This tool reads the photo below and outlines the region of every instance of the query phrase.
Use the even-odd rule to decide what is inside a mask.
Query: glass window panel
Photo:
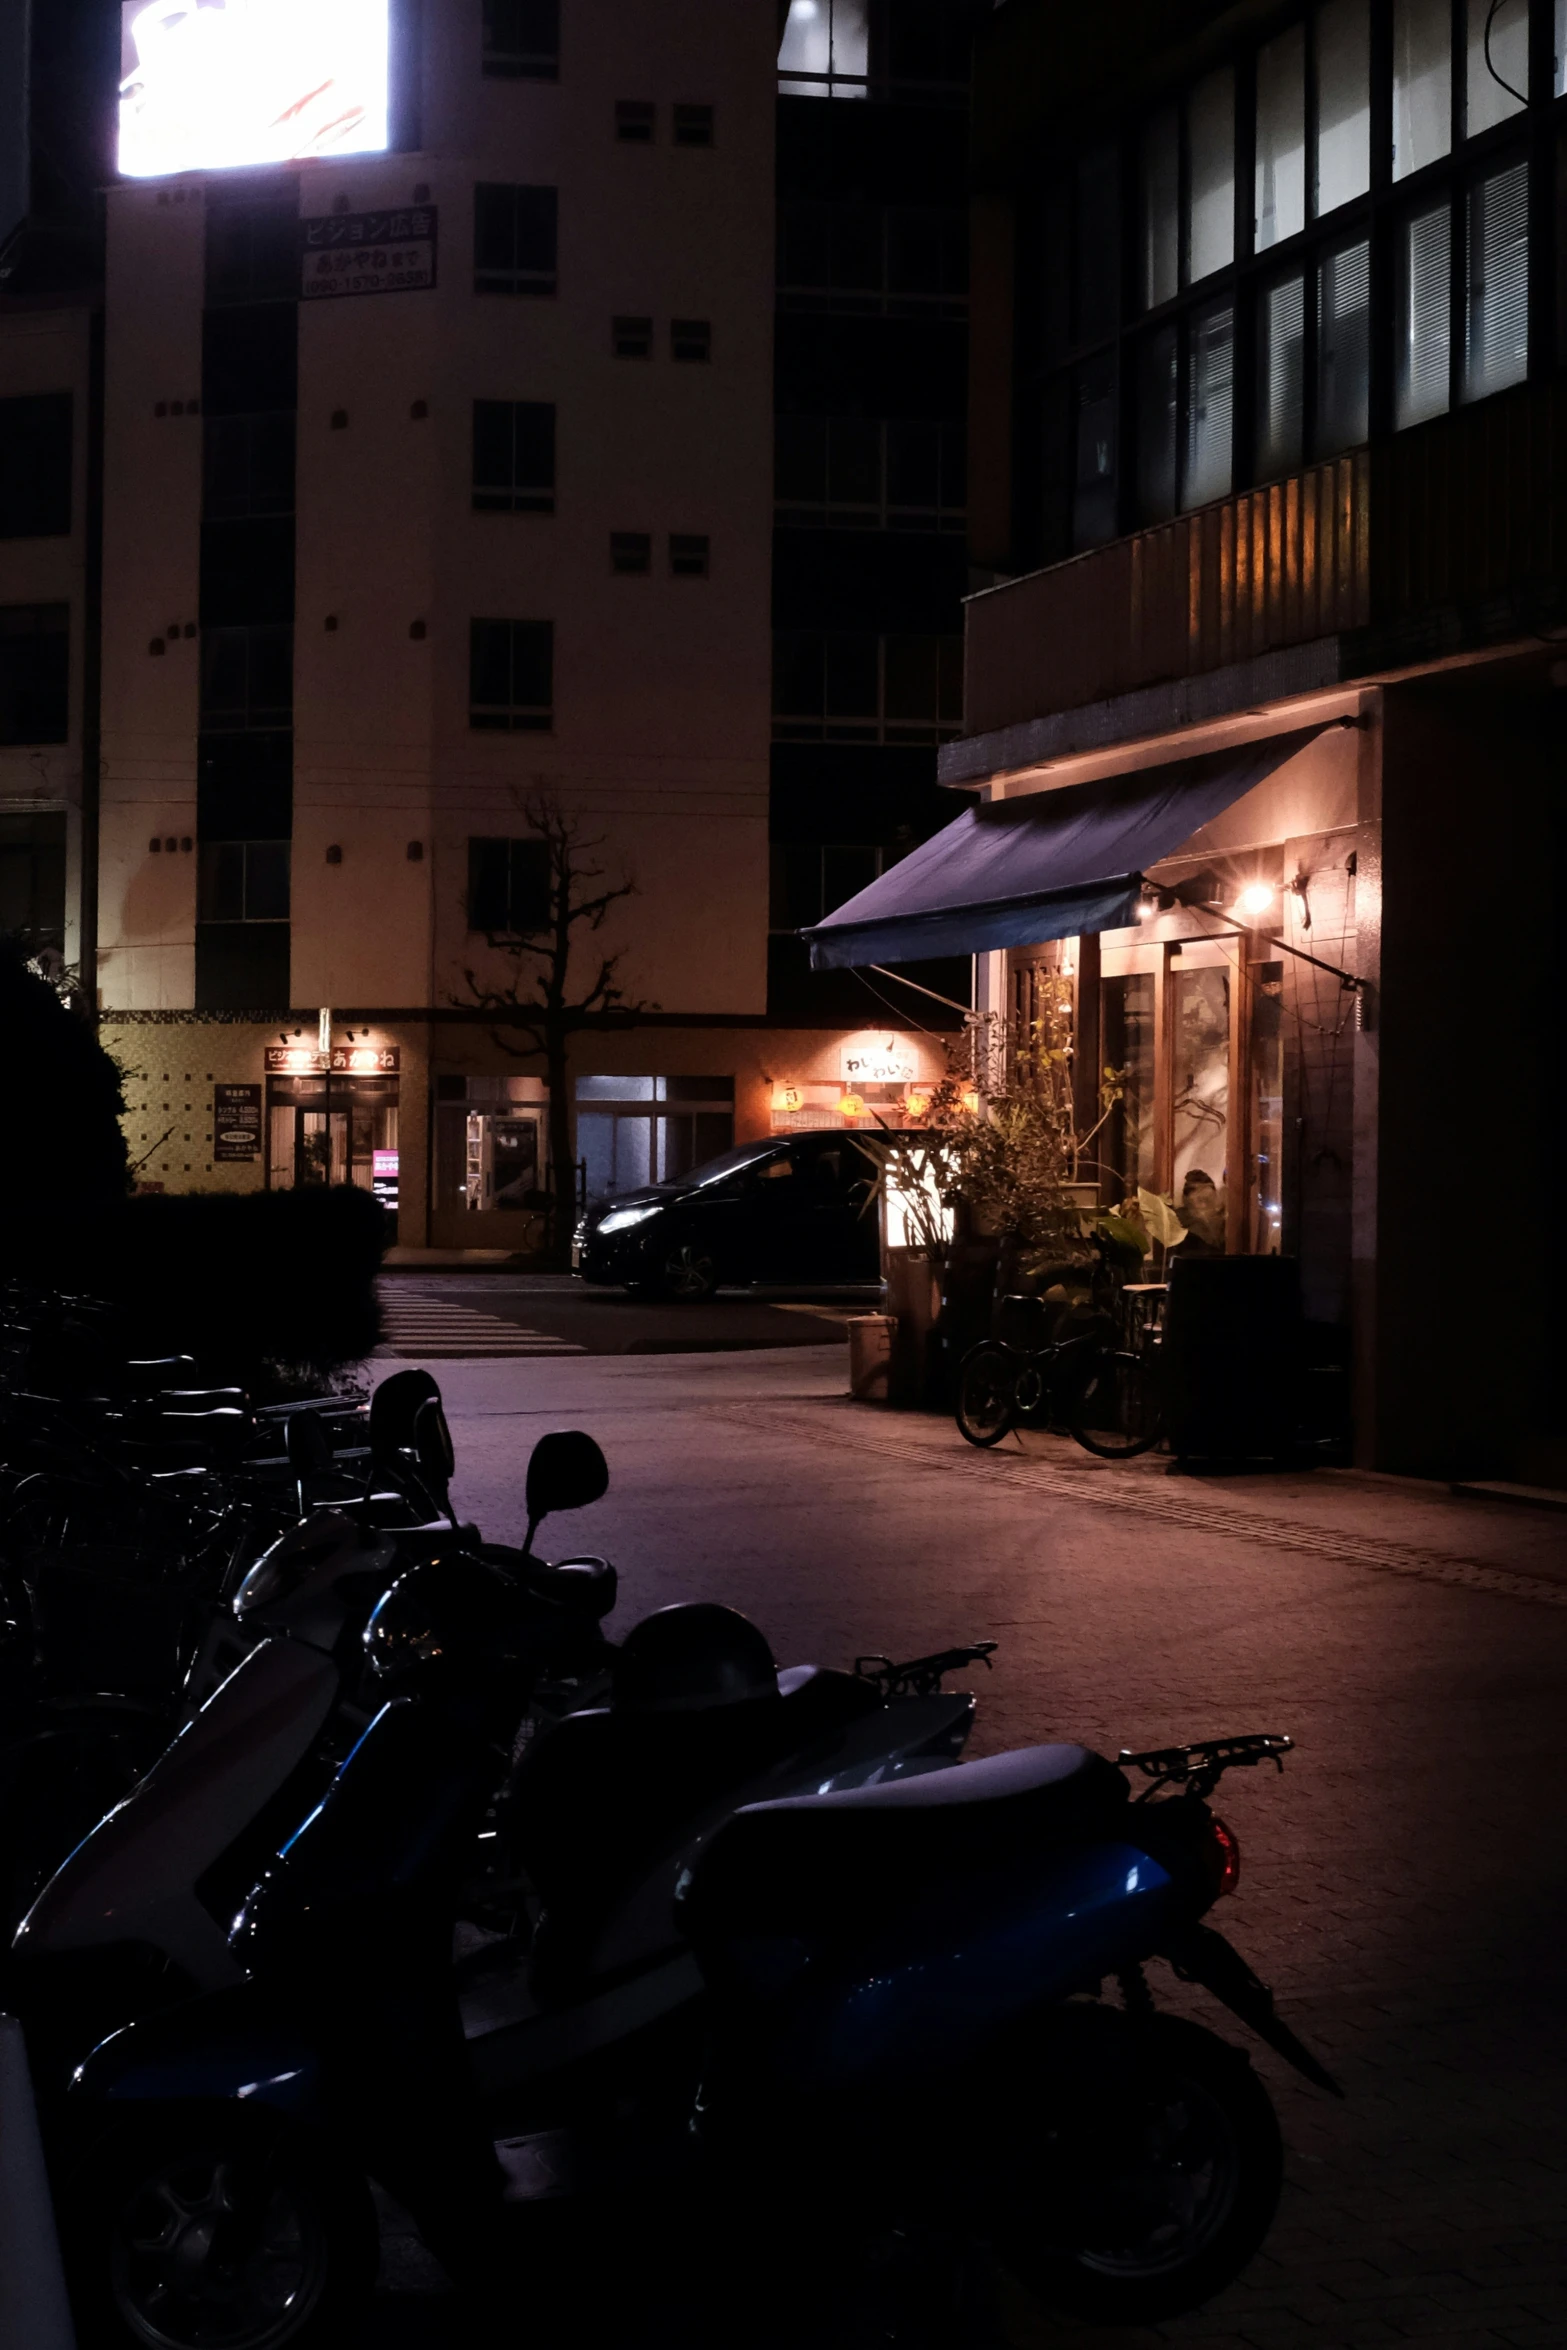
[[[1260,298],[1258,320],[1257,475],[1264,479],[1291,471],[1301,464],[1303,453],[1303,401],[1305,280],[1300,274],[1265,288]]]
[[[1555,0],[1553,19],[1553,43],[1554,49],[1552,87],[1555,95],[1567,94],[1567,0]]]
[[[1187,412],[1181,505],[1186,510],[1227,495],[1232,484],[1234,320],[1233,306],[1227,302],[1194,314],[1187,322]]]
[[[1304,26],[1297,24],[1261,49],[1257,58],[1255,196],[1255,247],[1260,252],[1300,232],[1305,224],[1305,145]]]
[[[1173,109],[1156,116],[1148,125],[1143,137],[1141,179],[1142,222],[1140,239],[1143,307],[1153,307],[1173,298],[1179,289],[1179,118]]]
[[[1467,29],[1465,67],[1465,132],[1470,138],[1523,110],[1528,89],[1528,0],[1501,0],[1492,14],[1492,0],[1467,0]]]
[[[254,842],[245,845],[245,919],[252,921],[285,920],[289,917],[289,879],[290,851],[288,842]]]
[[[242,920],[244,911],[244,843],[203,842],[200,849],[199,884],[199,917],[206,922],[232,922]]]
[[[934,726],[937,713],[937,639],[926,635],[891,635],[885,641],[885,709],[889,722]]]
[[[877,421],[858,418],[834,418],[828,426],[828,497],[830,504],[879,510],[881,494],[881,430]]]
[[[1281,1250],[1284,1112],[1283,1055],[1283,965],[1277,962],[1251,966],[1251,1031],[1249,1049],[1250,1131],[1252,1147],[1249,1230],[1245,1243],[1252,1254],[1277,1255]]]
[[[1176,328],[1171,324],[1146,338],[1138,353],[1137,415],[1138,512],[1144,524],[1168,519],[1175,513],[1177,496],[1178,359]]]
[[[1074,288],[1075,342],[1080,347],[1109,339],[1119,324],[1118,256],[1120,244],[1118,155],[1114,148],[1104,148],[1081,160],[1077,168]]]
[[[1452,18],[1450,0],[1394,0],[1393,179],[1401,179],[1449,153],[1451,144]]]
[[[1189,209],[1186,240],[1187,277],[1193,284],[1232,262],[1234,255],[1234,74],[1227,67],[1210,74],[1193,87],[1187,102]]]
[[[829,633],[825,641],[826,710],[829,716],[875,719],[877,712],[877,638],[870,634]]]
[[[1315,210],[1320,217],[1365,193],[1370,185],[1369,16],[1367,0],[1329,0],[1316,14],[1316,99]]]
[[[820,717],[823,707],[823,639],[819,633],[807,631],[778,631],[773,639],[773,708],[782,717]]]
[[[1074,549],[1081,550],[1104,543],[1115,536],[1117,519],[1116,412],[1116,372],[1113,359],[1108,356],[1077,370],[1074,385],[1075,437],[1076,442],[1073,523]]]
[[[1116,1072],[1121,1090],[1102,1132],[1100,1147],[1104,1172],[1116,1199],[1133,1194],[1139,1186],[1154,1188],[1156,1179],[1154,1012],[1155,978],[1151,972],[1105,979],[1101,987],[1102,1057],[1106,1069]]]
[[[831,61],[831,23],[830,0],[792,0],[778,53],[778,63],[781,74],[827,75]]]
[[[937,423],[918,420],[895,420],[887,425],[887,498],[890,507],[935,511],[941,503],[943,428]]]
[[[1465,374],[1464,397],[1473,401],[1525,378],[1528,364],[1528,166],[1521,162],[1474,185],[1468,197]]]
[[[1182,1250],[1194,1254],[1223,1253],[1226,1243],[1226,1191],[1228,1150],[1229,1010],[1230,973],[1221,967],[1175,969],[1170,976],[1172,998],[1174,1189],[1178,1212],[1190,1235]]]
[[[826,499],[826,421],[820,418],[781,414],[775,420],[775,496],[780,503],[822,505]]]
[[[1317,397],[1314,455],[1329,457],[1368,438],[1369,282],[1369,242],[1361,241],[1323,259],[1318,270],[1318,312]]]
[[[1043,353],[1048,360],[1059,357],[1069,348],[1071,329],[1071,190],[1058,185],[1047,191],[1040,213],[1040,330]]]
[[[863,77],[868,73],[869,32],[868,27],[868,0],[831,0],[831,69],[835,75]]]
[[[1395,327],[1395,427],[1400,430],[1446,411],[1449,405],[1451,342],[1451,217],[1445,202],[1402,223],[1397,246],[1397,317]]]

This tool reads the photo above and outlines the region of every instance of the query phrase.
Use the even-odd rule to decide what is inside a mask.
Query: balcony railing
[[[1345,672],[1417,657],[1424,645],[1507,633],[1518,607],[1535,627],[1551,616],[1567,582],[1567,380],[1528,385],[995,589],[967,607],[964,734],[977,736],[1330,637],[1362,632],[1361,655]]]

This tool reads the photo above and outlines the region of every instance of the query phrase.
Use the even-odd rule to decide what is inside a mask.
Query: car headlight
[[[599,1235],[606,1235],[625,1230],[642,1223],[659,1212],[657,1206],[649,1205],[614,1210],[604,1217],[596,1228]]]

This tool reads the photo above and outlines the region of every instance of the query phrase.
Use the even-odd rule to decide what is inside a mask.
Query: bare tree
[[[512,1057],[543,1062],[548,1094],[549,1159],[554,1195],[550,1244],[557,1253],[567,1244],[575,1193],[575,1162],[572,1147],[568,1066],[570,1039],[578,1032],[631,1022],[639,1013],[659,1006],[627,996],[616,977],[622,954],[590,950],[597,963],[591,978],[573,994],[572,981],[582,973],[581,950],[600,930],[612,905],[638,893],[633,875],[609,882],[606,868],[591,861],[605,837],[585,838],[576,818],[566,813],[552,794],[539,791],[522,803],[528,830],[546,846],[546,886],[540,927],[525,933],[486,933],[488,946],[509,960],[510,975],[498,985],[467,967],[462,973],[469,1000],[494,1017],[493,1040]]]

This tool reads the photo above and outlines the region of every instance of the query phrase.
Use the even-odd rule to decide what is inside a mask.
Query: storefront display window
[[[734,1080],[732,1076],[608,1076],[586,1076],[577,1081],[577,1148],[589,1201],[651,1183],[673,1180],[732,1146],[734,1139]]]
[[[398,1080],[394,1077],[323,1075],[269,1078],[268,1084],[268,1187],[274,1189],[350,1182],[373,1191],[380,1157],[383,1178],[398,1149]]]
[[[1157,1179],[1157,1134],[1155,1122],[1155,974],[1147,970],[1104,979],[1101,994],[1101,1050],[1105,1071],[1114,1073],[1119,1093],[1099,1138],[1098,1166],[1109,1179],[1108,1188],[1118,1199],[1133,1195],[1139,1187],[1155,1188]]]
[[[527,1076],[439,1076],[436,1081],[436,1210],[466,1216],[482,1213],[523,1214],[538,1212],[548,1188],[547,1094],[541,1080]]]
[[[1250,966],[1249,1122],[1251,1175],[1247,1248],[1253,1254],[1278,1254],[1281,1248],[1284,1109],[1283,1098],[1283,965],[1276,962]]]
[[[1193,969],[1176,968],[1170,975],[1173,1065],[1172,1080],[1172,1189],[1179,1214],[1204,1253],[1222,1253],[1227,1245],[1225,1192],[1228,1168],[1230,1027],[1230,974],[1226,968],[1210,966]]]

